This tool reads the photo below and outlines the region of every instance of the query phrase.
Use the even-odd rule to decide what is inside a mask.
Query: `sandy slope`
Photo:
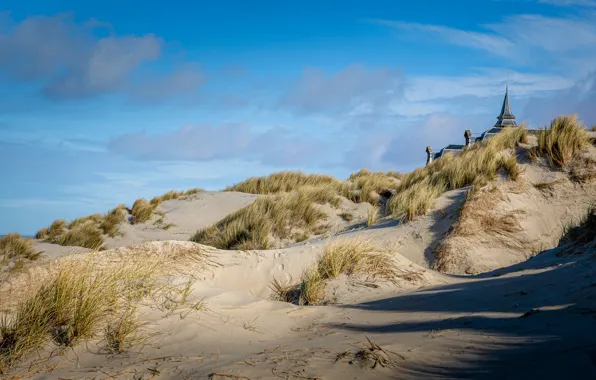
[[[295,248],[282,250],[249,252],[219,251],[206,248],[221,265],[202,271],[193,287],[192,302],[201,300],[206,307],[201,311],[181,309],[172,313],[147,306],[142,309],[140,318],[147,323],[148,340],[128,353],[112,356],[95,353],[103,342],[92,342],[47,361],[44,365],[58,365],[50,372],[32,373],[22,366],[15,374],[29,373],[32,378],[122,379],[137,378],[181,379],[207,378],[212,373],[241,376],[251,379],[290,378],[376,379],[381,378],[534,378],[555,379],[564,376],[575,378],[593,378],[596,374],[596,334],[596,314],[595,252],[587,251],[580,255],[556,257],[557,250],[548,251],[524,263],[474,277],[450,277],[426,270],[422,281],[402,282],[396,288],[386,285],[359,293],[358,287],[344,283],[340,291],[348,302],[330,306],[304,307],[268,300],[267,284],[272,275],[299,274],[301,267],[314,259],[317,249]],[[384,349],[395,352],[391,366],[371,369],[348,355],[356,352],[368,337]],[[168,242],[165,249],[162,242],[105,254],[121,255],[194,247],[193,243]],[[402,267],[424,270],[397,254],[396,258]],[[541,310],[522,319],[523,314],[533,309]],[[183,284],[185,277],[177,276],[173,278]]]

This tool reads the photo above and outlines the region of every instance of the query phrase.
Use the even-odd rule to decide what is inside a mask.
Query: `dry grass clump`
[[[379,205],[380,195],[387,191],[389,189],[396,189],[399,184],[398,178],[402,178],[400,174],[396,172],[391,172],[391,174],[380,172],[371,172],[366,169],[363,169],[358,172],[353,174],[348,178],[351,182],[350,186],[345,186],[341,188],[342,194],[347,198],[357,203],[363,203],[367,202],[375,206]]]
[[[297,285],[290,282],[283,282],[278,280],[274,277],[270,285],[270,289],[272,290],[272,299],[283,302],[293,303],[297,303],[300,298],[300,289]]]
[[[132,209],[132,214],[135,219],[135,223],[141,223],[145,222],[149,220],[153,214],[156,205],[151,204],[144,199],[139,197],[134,203]]]
[[[118,233],[118,228],[120,224],[124,221],[124,218],[126,209],[126,205],[120,205],[110,211],[104,216],[99,224],[99,228],[101,229],[103,233],[111,237],[115,237]]]
[[[426,213],[432,206],[434,200],[446,191],[461,188],[476,183],[486,182],[495,178],[500,169],[505,169],[508,173],[510,178],[514,180],[519,176],[519,170],[514,156],[510,158],[503,155],[502,150],[511,149],[526,138],[527,131],[524,126],[516,128],[506,128],[500,133],[483,142],[474,145],[455,157],[451,153],[443,156],[423,168],[418,169],[404,176],[400,185],[397,190],[397,195],[390,198],[389,207],[394,217],[404,217],[409,220]]]
[[[378,208],[374,207],[367,210],[367,217],[366,224],[368,228],[376,223],[377,223],[380,217],[380,212]]]
[[[185,191],[177,191],[171,190],[161,196],[157,196],[151,199],[149,203],[155,207],[156,207],[160,204],[165,201],[177,199],[183,199],[188,197],[188,196],[196,194],[205,190],[198,188],[193,188]]]
[[[43,228],[38,231],[35,237],[38,239],[65,246],[78,246],[93,249],[103,249],[103,234],[114,237],[119,233],[119,226],[125,219],[125,214],[126,206],[120,205],[104,215],[98,214],[94,214],[73,220],[69,223],[62,219],[54,221],[49,227]]]
[[[585,215],[579,221],[576,226],[569,225],[564,229],[564,233],[559,242],[560,245],[567,244],[583,244],[591,242],[596,238],[596,205],[589,206]]]
[[[568,165],[577,153],[581,152],[589,143],[589,139],[586,130],[578,120],[576,115],[570,115],[566,116],[557,116],[551,123],[549,127],[541,131],[538,136],[538,144],[534,151],[537,156],[545,157],[551,165],[562,168]]]
[[[463,243],[457,239],[464,238],[468,239],[481,237],[485,240],[489,239],[490,244],[515,249],[524,249],[525,245],[516,235],[524,230],[516,216],[523,212],[519,210],[500,210],[497,205],[505,199],[501,191],[495,185],[488,189],[482,190],[475,188],[469,191],[468,196],[460,211],[458,219],[448,235],[434,252],[435,261],[434,266],[439,271],[448,272],[460,264],[462,258],[458,253]]]
[[[89,215],[81,218],[75,219],[70,222],[67,227],[68,229],[72,229],[78,226],[89,223],[98,224],[102,222],[104,217],[100,214],[96,213],[96,214]]]
[[[568,166],[568,175],[571,181],[579,183],[587,183],[591,181],[596,178],[596,161],[591,157],[577,154],[579,155],[575,155]]]
[[[26,239],[17,233],[10,233],[0,239],[0,264],[5,261],[15,258],[23,258],[31,260],[39,259],[40,253],[34,250],[30,239]]]
[[[100,250],[104,249],[103,242],[103,237],[102,230],[92,223],[88,223],[84,224],[79,224],[54,239],[49,240],[52,242],[64,246],[77,246],[96,250]]]
[[[364,275],[395,283],[400,274],[392,258],[389,250],[380,248],[365,239],[350,239],[352,240],[336,241],[326,244],[315,265],[305,270],[301,278],[298,301],[303,305],[311,305],[319,303],[324,299],[326,282],[337,277],[342,274],[349,275]],[[281,287],[287,291],[280,294],[291,294],[287,287]]]
[[[47,239],[51,240],[55,239],[67,231],[67,225],[66,220],[62,219],[59,219],[54,221],[47,230]]]
[[[144,262],[110,265],[94,266],[91,260],[84,261],[72,260],[61,263],[61,267],[47,278],[38,289],[27,296],[18,304],[14,313],[3,316],[0,320],[0,373],[5,373],[19,360],[40,349],[50,340],[61,346],[73,346],[80,340],[90,338],[97,333],[102,322],[114,315],[121,309],[120,305],[130,305],[130,293],[139,286],[139,282],[150,277],[157,269],[155,263]]]
[[[318,174],[308,174],[298,171],[283,171],[264,177],[252,177],[235,185],[227,187],[224,191],[234,191],[255,194],[275,194],[293,191],[305,186],[318,187],[324,185],[336,185],[340,182],[331,176]]]
[[[222,249],[267,249],[271,247],[270,235],[279,239],[287,239],[292,236],[296,236],[296,232],[312,233],[316,231],[319,222],[327,218],[326,214],[314,205],[330,203],[337,206],[339,200],[330,187],[312,187],[308,186],[290,193],[271,196],[260,198],[251,204],[229,215],[213,225],[198,231],[190,240]]]

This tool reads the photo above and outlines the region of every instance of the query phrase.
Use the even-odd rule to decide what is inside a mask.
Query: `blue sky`
[[[240,1],[197,2],[193,5],[173,5],[155,1],[3,1],[0,25],[0,234],[13,231],[29,234],[58,218],[75,218],[170,190],[197,187],[217,190],[248,177],[283,170],[322,172],[342,177],[361,168],[408,171],[424,163],[426,144],[437,148],[463,139],[464,129],[481,132],[493,124],[500,108],[505,85],[509,83],[513,114],[533,127],[547,124],[554,115],[576,113],[588,126],[596,123],[596,0],[476,0],[244,2]]]

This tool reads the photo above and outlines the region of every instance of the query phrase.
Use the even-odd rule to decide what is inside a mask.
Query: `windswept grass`
[[[23,237],[17,233],[10,233],[0,239],[0,264],[5,261],[12,259],[20,259],[24,258],[30,260],[34,260],[39,259],[40,253],[34,250],[31,240]]]
[[[156,270],[156,262],[138,261],[134,263],[107,265],[100,267],[94,266],[91,260],[84,261],[72,260],[64,262],[56,273],[49,276],[37,290],[26,297],[18,304],[15,312],[0,319],[0,373],[5,373],[18,361],[41,348],[49,341],[61,346],[73,346],[79,341],[93,336],[100,331],[101,324],[119,310],[119,305],[130,304],[130,294],[138,286],[139,282],[151,276]]]
[[[227,187],[224,191],[234,191],[255,194],[275,194],[295,191],[304,186],[315,187],[331,185],[338,185],[339,181],[331,176],[318,174],[307,174],[297,171],[283,171],[264,177],[252,177],[235,185]]]
[[[68,229],[72,229],[76,227],[81,225],[90,223],[94,224],[98,224],[102,222],[104,217],[100,214],[96,213],[96,214],[89,215],[81,218],[75,219],[70,222],[67,227]]]
[[[135,219],[135,223],[142,223],[148,221],[152,216],[155,209],[156,205],[151,204],[144,199],[139,197],[134,203],[132,209],[132,214]]]
[[[99,224],[99,228],[101,229],[103,233],[111,237],[115,237],[118,233],[119,229],[119,225],[124,221],[126,206],[124,205],[120,205],[107,213],[103,218]]]
[[[325,245],[321,254],[314,265],[306,269],[303,274],[299,285],[291,285],[274,280],[271,287],[275,298],[282,301],[297,302],[302,305],[313,305],[322,302],[325,297],[326,282],[343,274],[348,275],[364,275],[369,277],[376,278],[393,283],[402,275],[394,263],[389,250],[378,247],[374,244],[364,239],[350,239],[352,240],[335,241]]]
[[[514,157],[509,158],[503,155],[502,150],[514,148],[520,142],[525,140],[527,131],[524,126],[516,128],[506,128],[497,135],[464,151],[456,157],[448,154],[434,161],[423,168],[419,168],[403,177],[396,196],[390,197],[389,208],[395,218],[404,217],[409,221],[417,216],[426,214],[433,204],[437,197],[446,191],[460,188],[477,183],[486,182],[495,178],[500,169],[505,169],[513,180],[517,179],[519,170]]]
[[[157,196],[151,199],[149,203],[155,207],[156,207],[160,204],[165,201],[177,199],[184,199],[191,195],[193,195],[205,191],[200,188],[193,188],[185,191],[177,191],[171,190],[160,196]]]
[[[268,195],[285,193],[295,191],[304,187],[315,188],[323,188],[327,191],[332,191],[339,195],[343,196],[356,203],[365,202],[378,205],[381,193],[389,189],[395,189],[400,182],[396,181],[403,175],[394,171],[386,173],[380,172],[371,172],[366,169],[352,174],[347,182],[338,180],[330,176],[318,174],[305,174],[301,172],[286,171],[272,174],[266,177],[253,177],[225,189],[225,191],[235,191],[256,194]]]
[[[379,205],[380,195],[387,191],[389,189],[394,189],[398,188],[399,183],[398,179],[402,176],[396,172],[385,173],[381,172],[371,172],[366,169],[363,169],[358,172],[353,174],[348,178],[351,182],[350,186],[344,186],[342,189],[345,197],[357,203],[362,203],[367,202],[375,206]]]
[[[538,136],[538,144],[534,153],[538,156],[545,157],[551,165],[561,168],[566,167],[572,160],[576,154],[582,151],[585,147],[589,145],[589,139],[585,128],[578,120],[576,115],[570,115],[566,116],[557,116],[551,123],[549,127],[541,131]]]
[[[329,203],[336,206],[339,201],[332,189],[327,187],[304,187],[290,193],[261,197],[251,204],[229,215],[213,225],[198,231],[190,240],[222,249],[265,249],[270,248],[272,244],[271,237],[279,239],[287,239],[292,236],[296,236],[296,232],[313,233],[319,222],[327,218],[326,214],[314,205]]]
[[[103,238],[104,234],[114,238],[119,232],[119,226],[125,219],[125,214],[126,206],[120,205],[104,215],[98,214],[94,214],[81,218],[75,219],[69,223],[62,219],[54,221],[49,227],[42,228],[37,232],[35,238],[64,246],[78,246],[91,249],[103,249]]]
[[[47,231],[47,239],[54,240],[67,231],[67,225],[66,220],[62,219],[58,219],[60,220],[55,220],[50,226]]]
[[[84,224],[79,224],[69,230],[63,234],[54,239],[50,240],[52,242],[64,246],[77,246],[87,248],[94,250],[100,250],[104,249],[103,242],[103,237],[102,230],[92,223],[86,223]]]

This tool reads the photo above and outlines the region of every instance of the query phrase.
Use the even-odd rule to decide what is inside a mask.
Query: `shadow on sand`
[[[384,323],[373,324],[338,324],[333,327],[369,334],[392,341],[400,341],[400,334],[421,333],[449,330],[465,335],[471,333],[477,336],[500,337],[495,341],[488,339],[469,347],[456,345],[450,353],[457,359],[438,360],[446,365],[407,363],[399,372],[398,378],[547,379],[596,379],[596,266],[594,253],[565,258],[556,258],[556,249],[537,256],[531,261],[500,270],[501,276],[495,277],[496,271],[473,277],[461,283],[441,286],[399,296],[355,305],[344,305],[343,308],[358,309],[370,312],[383,312]],[[413,321],[412,313],[433,313],[423,321]],[[514,273],[528,269],[528,273]]]

